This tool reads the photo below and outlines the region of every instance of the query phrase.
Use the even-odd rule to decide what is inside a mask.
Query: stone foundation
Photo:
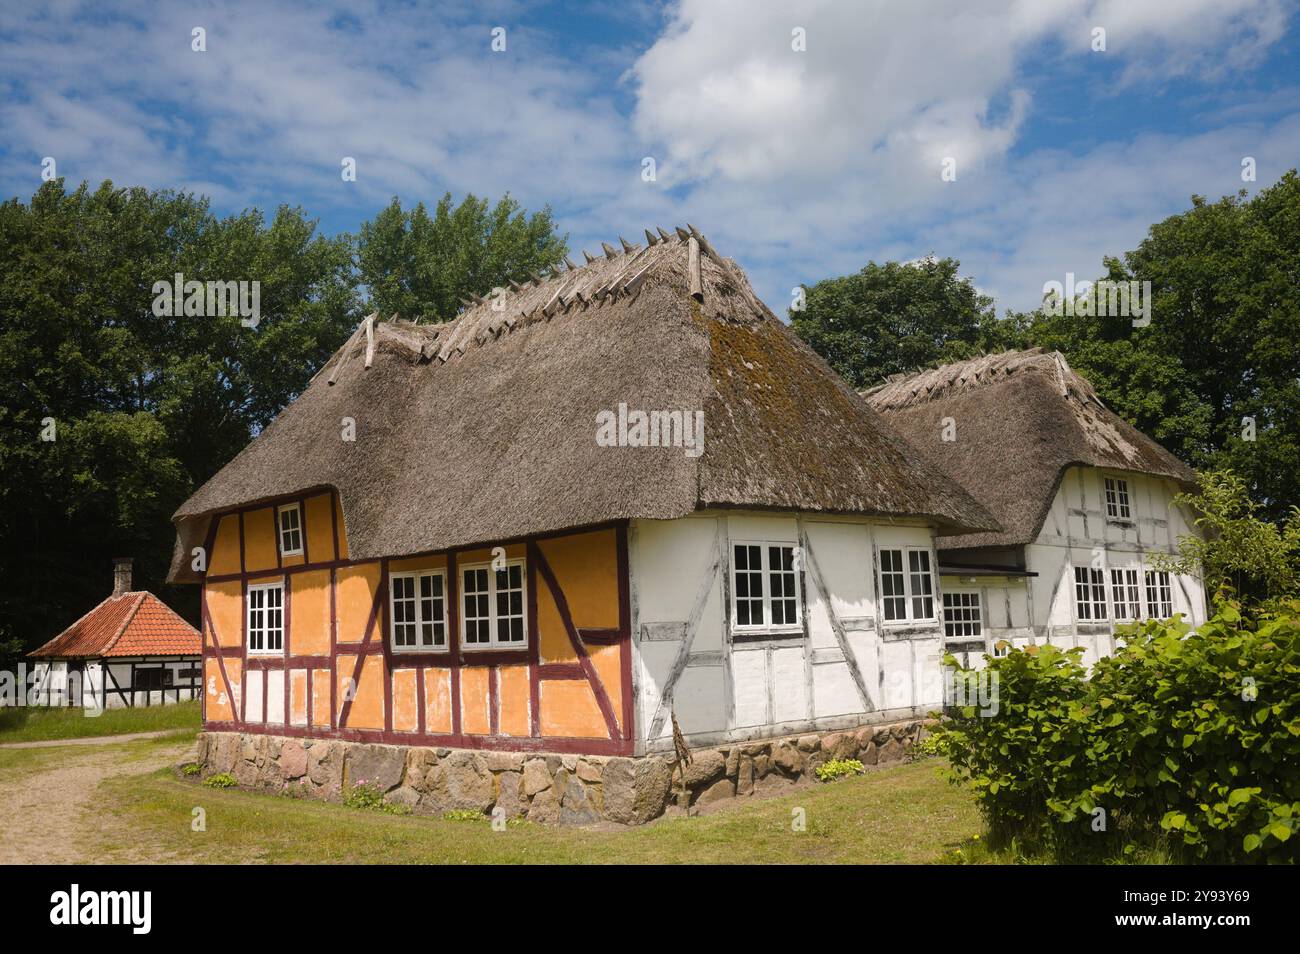
[[[605,821],[631,825],[649,822],[677,803],[682,783],[671,759],[661,755],[629,758],[396,746],[323,739],[300,739],[253,733],[205,732],[198,737],[198,760],[203,778],[229,772],[246,789],[338,800],[349,786],[374,785],[388,801],[420,813],[437,814],[453,809],[494,812],[544,823],[585,824]],[[794,786],[815,781],[814,769],[832,759],[857,759],[867,766],[900,761],[925,732],[923,720],[902,722],[695,750],[684,774],[691,805],[703,807],[736,798],[780,793]]]

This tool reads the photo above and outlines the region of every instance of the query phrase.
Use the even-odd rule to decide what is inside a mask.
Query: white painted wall
[[[202,681],[196,678],[193,691],[183,687],[189,681],[180,674],[189,669],[202,669],[199,656],[189,657],[146,657],[99,659],[87,660],[81,675],[83,707],[94,708],[105,702],[107,708],[169,704],[198,697]],[[68,663],[64,660],[42,660],[27,664],[36,675],[40,685],[39,705],[67,706],[70,690]],[[156,667],[171,669],[174,686],[181,688],[179,701],[175,689],[117,693],[113,685],[125,688],[130,684],[132,662],[139,668]]]
[[[1083,661],[1089,665],[1114,651],[1116,621],[1113,613],[1110,570],[1114,568],[1137,568],[1140,588],[1153,553],[1177,553],[1178,538],[1197,533],[1187,514],[1172,503],[1178,488],[1173,482],[1149,475],[1129,474],[1087,467],[1076,467],[1066,470],[1038,537],[1024,549],[1026,568],[1039,574],[1024,581],[1013,578],[988,578],[974,587],[960,577],[944,575],[944,589],[981,589],[986,616],[987,646],[1003,638],[1018,648],[1035,642],[1085,648]],[[1102,568],[1108,600],[1108,618],[1104,623],[1077,619],[1073,567],[1094,564]],[[1202,581],[1197,576],[1171,575],[1173,611],[1195,626],[1206,620],[1206,600]],[[1129,486],[1131,518],[1127,523],[1107,518],[1103,482],[1106,475],[1124,478]],[[1006,624],[1005,603],[1011,603],[1011,626]],[[1145,613],[1145,590],[1141,596]]]
[[[925,548],[934,560],[931,529],[924,525],[887,525],[845,518],[705,510],[677,521],[632,521],[629,544],[639,744],[652,750],[671,747],[671,725],[663,699],[668,691],[682,731],[693,745],[762,737],[909,717],[932,710],[941,703],[939,619],[917,624],[878,625],[876,552],[881,546]],[[730,629],[731,548],[734,542],[786,543],[801,547],[803,626],[796,634],[738,635]],[[935,574],[935,613],[941,599]]]

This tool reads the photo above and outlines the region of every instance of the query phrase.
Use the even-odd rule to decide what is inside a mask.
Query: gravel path
[[[194,748],[193,738],[182,738],[172,745],[130,746],[132,740],[152,738],[166,733],[150,732],[62,742],[15,743],[5,748],[43,748],[56,745],[68,746],[66,758],[41,757],[28,772],[19,767],[11,768],[0,777],[0,864],[82,864],[97,861],[83,844],[96,840],[78,837],[95,823],[95,797],[98,786],[107,778],[127,774],[139,774],[184,761]]]

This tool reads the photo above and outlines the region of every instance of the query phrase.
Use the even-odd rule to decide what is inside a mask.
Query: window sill
[[[803,625],[793,627],[771,628],[746,628],[732,627],[731,636],[733,640],[797,638],[802,638],[805,634]]]
[[[251,657],[268,658],[284,657],[285,653],[283,649],[273,650],[255,650],[249,649],[246,654]]]
[[[462,642],[457,649],[460,654],[494,653],[526,651],[530,648],[526,642],[507,644],[467,644]],[[449,650],[441,650],[437,652],[446,652]]]
[[[390,651],[396,655],[446,655],[450,652],[449,647],[444,645],[440,647],[433,646],[429,647],[404,647],[390,646]]]
[[[299,550],[281,551],[281,557],[300,556],[304,555],[304,550],[298,549]]]

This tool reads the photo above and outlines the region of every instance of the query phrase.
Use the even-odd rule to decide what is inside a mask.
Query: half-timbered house
[[[1199,577],[1169,573],[1154,562],[1155,554],[1176,554],[1180,537],[1198,532],[1186,511],[1172,502],[1175,495],[1194,486],[1194,471],[1106,407],[1087,380],[1071,369],[1062,354],[1038,349],[989,355],[895,378],[865,393],[871,404],[912,443],[932,466],[959,482],[999,520],[1000,530],[941,534],[937,540],[946,637],[949,647],[973,662],[986,651],[996,655],[1034,642],[1083,647],[1085,663],[1114,651],[1116,627],[1143,618],[1167,618],[1178,612],[1193,625],[1205,621],[1206,600]]]
[[[444,324],[368,319],[277,419],[179,509],[172,579],[202,586],[205,726],[209,732],[486,750],[632,756],[672,749],[672,714],[692,746],[920,717],[940,703],[940,599],[933,544],[935,528],[962,533],[996,531],[998,522],[953,481],[937,473],[756,298],[740,269],[693,229],[679,229],[550,270],[475,299]]]
[[[29,701],[48,706],[78,706],[90,709],[159,705],[199,698],[200,688],[200,633],[152,593],[132,590],[132,560],[124,557],[113,560],[114,588],[110,596],[51,640],[29,654],[33,672]]]

